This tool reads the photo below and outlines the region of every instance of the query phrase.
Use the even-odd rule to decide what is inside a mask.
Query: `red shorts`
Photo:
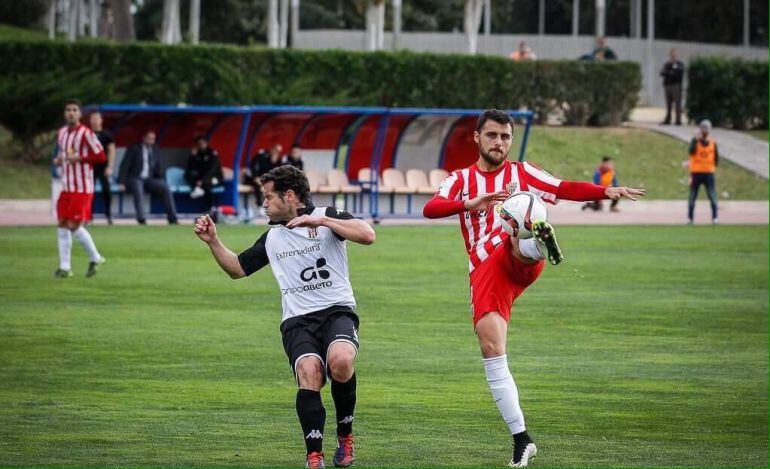
[[[538,278],[545,265],[544,261],[529,264],[525,264],[513,258],[509,242],[504,242],[497,246],[492,254],[473,270],[470,277],[471,301],[474,327],[483,316],[490,312],[498,312],[508,323],[514,300],[522,294],[524,290]]]
[[[83,193],[61,192],[57,202],[57,216],[58,220],[67,220],[77,222],[83,222],[91,220],[92,216],[92,206],[93,194]]]

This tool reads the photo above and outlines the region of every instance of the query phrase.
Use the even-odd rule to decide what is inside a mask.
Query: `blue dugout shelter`
[[[218,151],[229,178],[219,196],[219,203],[242,211],[239,189],[241,174],[254,154],[280,144],[286,152],[295,143],[302,148],[306,172],[310,180],[312,175],[345,176],[352,187],[359,186],[358,195],[343,191],[339,185],[317,184],[314,192],[318,197],[322,192],[331,196],[334,203],[341,194],[348,206],[348,195],[352,195],[353,212],[375,218],[392,214],[405,215],[411,212],[412,194],[405,190],[409,200],[405,214],[395,209],[394,194],[382,192],[382,176],[389,170],[451,171],[472,164],[479,155],[472,137],[476,119],[483,110],[473,109],[388,108],[378,107],[246,106],[191,106],[102,104],[85,108],[84,114],[98,110],[104,115],[104,127],[112,132],[120,155],[125,147],[140,142],[144,133],[152,128],[156,133],[164,169],[184,166],[196,135],[207,135],[211,146]],[[513,145],[520,161],[524,159],[533,113],[529,111],[509,111],[517,123]],[[176,189],[176,196],[179,213],[196,213],[200,210],[184,191]],[[381,211],[379,201],[390,196],[390,210]]]

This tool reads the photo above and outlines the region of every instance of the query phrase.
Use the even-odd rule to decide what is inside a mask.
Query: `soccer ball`
[[[545,206],[541,199],[536,195],[530,192],[519,192],[512,195],[504,202],[500,206],[500,214],[503,229],[509,234],[520,239],[528,239],[533,236],[532,229],[532,223],[536,221],[547,221],[547,211]]]

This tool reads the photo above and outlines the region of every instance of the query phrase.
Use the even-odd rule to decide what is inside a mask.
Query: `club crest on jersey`
[[[317,237],[318,235],[318,229],[316,228],[308,228],[308,238],[313,239]]]
[[[509,194],[514,194],[518,189],[518,183],[513,181],[508,183],[505,187],[505,188]]]

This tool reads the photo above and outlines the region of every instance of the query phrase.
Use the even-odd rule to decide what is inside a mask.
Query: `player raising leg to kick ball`
[[[532,238],[521,240],[504,232],[498,206],[516,192],[529,191],[547,202],[554,203],[558,200],[587,201],[625,197],[635,201],[635,196],[644,196],[644,190],[621,187],[607,188],[589,183],[562,181],[526,162],[512,162],[507,160],[513,136],[513,120],[504,112],[492,108],[479,115],[474,136],[479,152],[478,161],[471,166],[451,173],[442,183],[438,191],[423,209],[425,218],[441,218],[457,214],[469,258],[471,299],[474,323],[489,386],[496,404],[513,437],[513,452],[509,465],[513,467],[525,467],[538,449],[527,432],[516,385],[508,366],[506,351],[507,328],[514,300],[537,279],[544,267],[546,256],[554,266],[563,260],[553,227],[545,220],[532,220]]]

